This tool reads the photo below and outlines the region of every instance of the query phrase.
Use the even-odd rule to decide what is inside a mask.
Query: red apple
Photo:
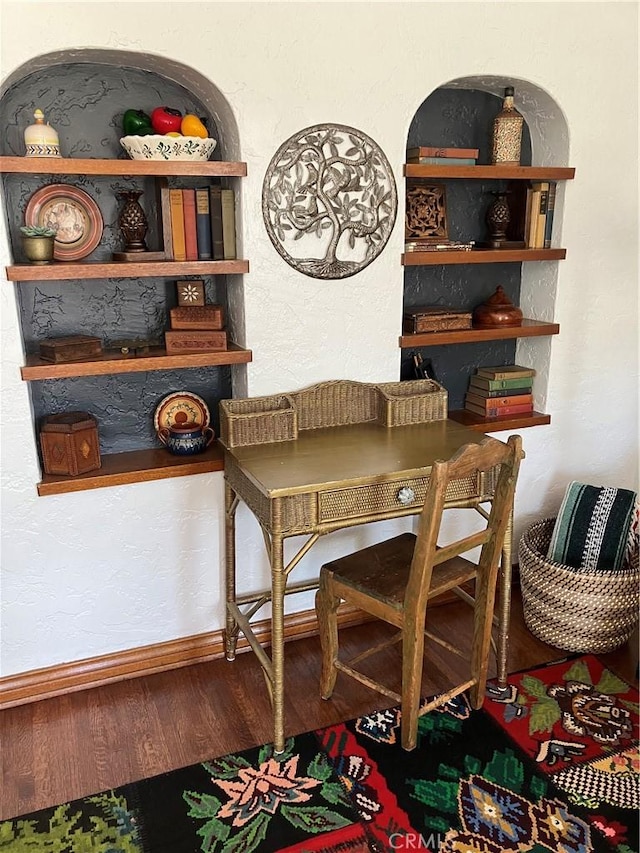
[[[162,106],[154,109],[151,114],[151,124],[154,130],[159,134],[165,134],[169,132],[180,131],[182,119],[182,115],[180,111],[171,107]]]

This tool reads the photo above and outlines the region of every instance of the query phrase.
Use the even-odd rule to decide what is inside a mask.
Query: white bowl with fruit
[[[207,161],[216,147],[217,141],[209,136],[205,125],[201,119],[192,114],[183,115],[179,110],[168,107],[156,107],[149,116],[141,110],[126,110],[123,119],[123,128],[126,134],[119,140],[122,146],[130,157],[135,160],[162,160]]]

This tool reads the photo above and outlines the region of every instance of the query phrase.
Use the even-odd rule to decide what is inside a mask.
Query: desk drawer
[[[325,522],[389,514],[398,514],[398,510],[414,508],[418,510],[423,504],[429,477],[421,477],[329,491],[320,493],[318,497],[319,522]],[[484,478],[480,476],[474,476],[450,483],[447,492],[447,500],[452,501],[468,499],[487,493],[486,488],[487,484],[482,482]]]

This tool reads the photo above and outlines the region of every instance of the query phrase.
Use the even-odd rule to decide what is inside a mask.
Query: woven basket
[[[446,389],[431,379],[396,382],[382,383],[377,386],[380,394],[380,408],[379,417],[380,423],[387,427],[409,425],[447,419],[447,401],[448,397]]]
[[[297,416],[292,399],[287,395],[276,395],[272,396],[224,400],[219,403],[220,423],[220,441],[227,448],[282,441],[295,440],[298,434]]]
[[[525,532],[519,544],[520,577],[525,622],[530,631],[538,638],[559,649],[583,653],[604,653],[616,649],[628,640],[638,620],[640,574],[637,557],[618,572],[586,572],[547,560],[546,556],[556,518],[550,518],[535,523]]]

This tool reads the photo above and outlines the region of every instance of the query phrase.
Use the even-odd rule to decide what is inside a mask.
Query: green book
[[[517,378],[494,380],[479,376],[471,376],[469,382],[470,387],[474,387],[492,391],[499,389],[526,388],[531,388],[533,381],[532,377]]]

